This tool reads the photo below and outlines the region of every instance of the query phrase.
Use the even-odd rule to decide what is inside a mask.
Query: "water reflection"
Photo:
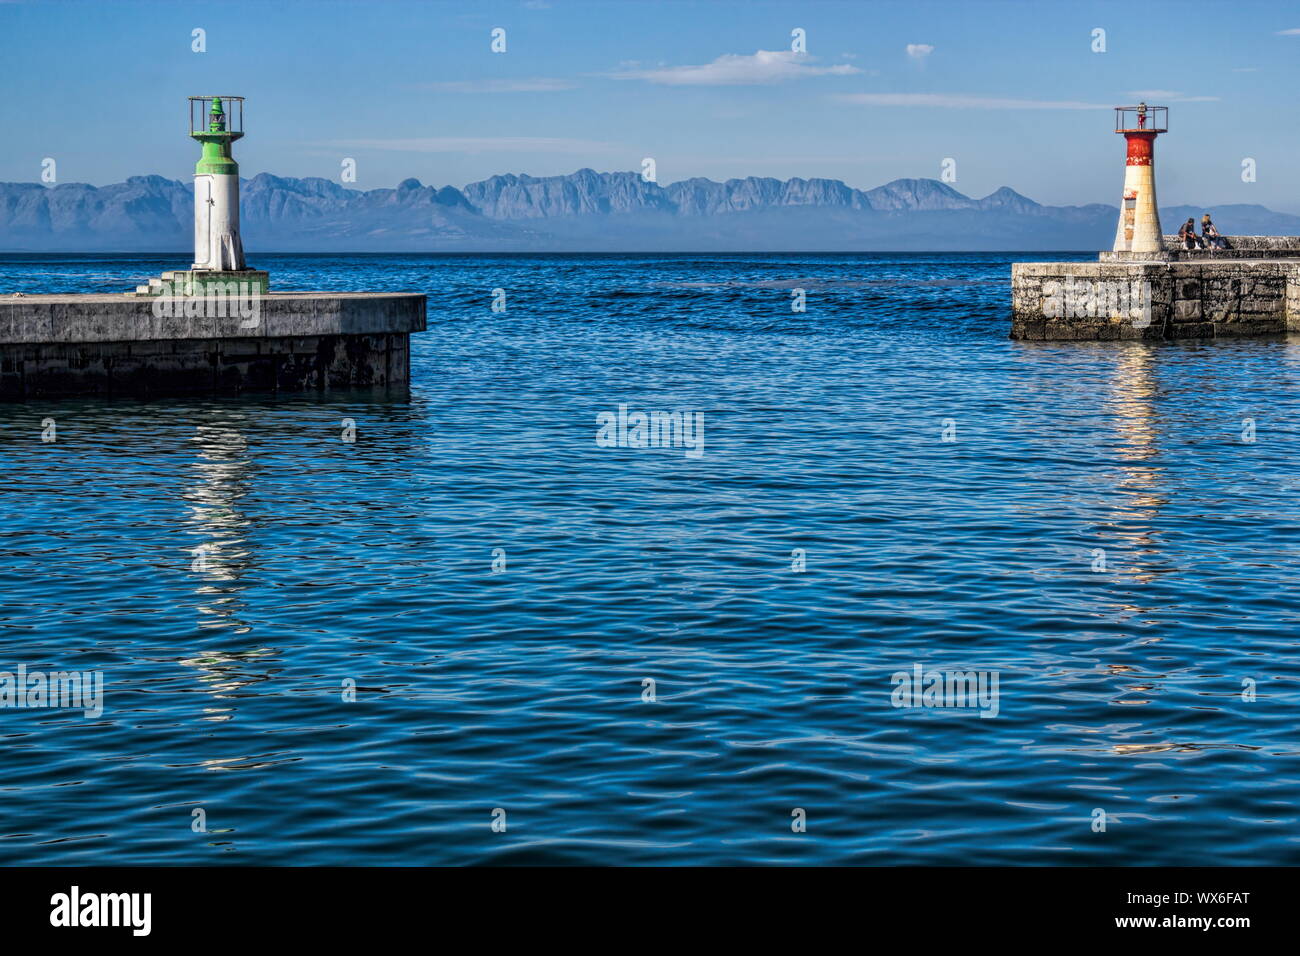
[[[251,523],[239,505],[250,489],[254,468],[244,431],[247,416],[234,410],[222,412],[223,418],[198,424],[190,441],[195,447],[194,480],[182,495],[189,505],[189,521],[198,542],[192,550],[191,571],[198,582],[195,591],[198,628],[242,635],[252,632],[243,595],[253,563],[246,535]],[[181,665],[198,670],[203,688],[218,699],[233,699],[243,687],[270,679],[271,674],[248,666],[262,658],[275,658],[276,651],[267,647],[227,651],[214,649],[180,660]],[[234,707],[205,707],[206,720],[229,720]]]
[[[1157,385],[1154,369],[1156,350],[1146,344],[1118,349],[1114,357],[1114,369],[1104,409],[1119,440],[1116,450],[1116,503],[1107,526],[1114,539],[1129,546],[1122,571],[1144,585],[1155,578],[1154,563],[1160,550],[1153,525],[1168,500],[1164,470],[1159,465],[1161,426],[1156,410]],[[1154,695],[1160,694],[1165,675],[1147,673],[1134,684],[1118,684],[1110,701],[1113,705],[1142,707],[1151,704]],[[1120,621],[1152,615],[1154,608],[1122,602],[1116,608]],[[1114,744],[1111,751],[1120,755],[1152,752],[1166,749],[1165,745]],[[1128,665],[1111,663],[1102,665],[1114,677],[1138,675],[1138,669]]]
[[[186,490],[183,496],[189,505],[189,518],[197,543],[192,550],[191,570],[201,582],[196,591],[200,628],[229,629],[236,633],[247,633],[250,628],[240,617],[245,605],[241,598],[250,557],[245,536],[250,521],[239,509],[240,500],[249,492],[252,464],[242,427],[245,416],[239,413],[228,413],[227,420],[198,424],[191,442],[196,446],[197,457],[193,467],[195,480]]]
[[[1291,333],[1281,344],[1281,355],[1282,363],[1290,373],[1292,385],[1300,384],[1300,335]]]
[[[1104,405],[1119,441],[1116,451],[1117,465],[1117,500],[1112,519],[1107,524],[1114,537],[1130,546],[1129,566],[1134,576],[1143,583],[1152,580],[1151,559],[1159,552],[1153,525],[1160,511],[1168,502],[1163,468],[1156,464],[1159,457],[1160,424],[1155,408],[1157,389],[1154,367],[1155,349],[1145,344],[1117,349],[1109,396]]]

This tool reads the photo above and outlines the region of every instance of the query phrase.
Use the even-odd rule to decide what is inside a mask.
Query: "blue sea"
[[[1,707],[0,862],[8,864],[1170,864],[1300,863],[1300,339],[1157,343],[1021,343],[1009,340],[1009,263],[1078,255],[252,256],[279,290],[411,290],[428,294],[428,330],[414,337],[410,391],[51,401],[0,405],[0,671],[100,673],[103,711]],[[181,256],[0,256],[0,292],[118,292],[187,261]],[[695,446],[597,440],[622,405],[622,415],[683,412],[702,424]],[[978,674],[990,694],[978,708],[951,695],[908,697],[934,674]]]

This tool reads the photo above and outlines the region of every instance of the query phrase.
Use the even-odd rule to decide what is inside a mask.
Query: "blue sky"
[[[1300,70],[1300,3],[1112,3],[984,2],[641,2],[637,0],[466,2],[83,3],[0,0],[0,180],[38,182],[43,158],[55,158],[59,182],[105,183],[148,172],[188,180],[197,149],[186,137],[185,96],[228,92],[247,96],[247,136],[236,149],[242,172],[339,178],[343,158],[356,159],[358,189],[393,185],[407,177],[456,186],[497,173],[559,174],[580,168],[640,170],[643,157],[654,157],[661,184],[691,177],[830,177],[866,189],[900,177],[939,177],[944,159],[955,159],[955,189],[979,197],[1003,185],[1047,203],[1118,202],[1124,150],[1107,107],[1144,99],[1169,106],[1171,131],[1156,147],[1161,204],[1255,202],[1286,211],[1300,211],[1296,174],[1300,144],[1294,101]],[[506,30],[506,52],[491,52],[491,30]],[[806,54],[791,52],[793,29],[806,31]],[[192,52],[193,29],[206,30],[206,52]],[[1242,182],[1242,160],[1255,159],[1256,181]],[[1105,52],[1092,51],[1097,28],[1105,30]]]

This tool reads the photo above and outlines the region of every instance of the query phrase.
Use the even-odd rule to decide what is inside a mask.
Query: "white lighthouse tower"
[[[137,295],[180,297],[206,297],[216,294],[265,294],[269,292],[269,276],[267,272],[248,269],[240,236],[239,195],[239,170],[231,151],[233,142],[243,137],[243,96],[202,96],[189,98],[189,135],[202,145],[202,154],[195,168],[194,259],[190,270],[169,271],[136,288]]]
[[[190,97],[191,126],[189,135],[202,144],[202,155],[195,168],[195,254],[192,269],[196,271],[229,272],[246,270],[246,265],[239,230],[239,197],[238,166],[232,155],[231,148],[234,141],[243,137],[243,98],[232,96]]]
[[[1113,251],[1142,254],[1160,253],[1163,248],[1161,227],[1159,221],[1155,185],[1154,160],[1154,144],[1156,136],[1167,131],[1167,107],[1150,107],[1142,102],[1136,106],[1116,107],[1116,132],[1125,135],[1127,144],[1125,174],[1120,214]]]

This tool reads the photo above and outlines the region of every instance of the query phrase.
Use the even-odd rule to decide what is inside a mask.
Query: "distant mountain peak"
[[[934,179],[900,178],[865,192],[871,208],[886,211],[931,211],[964,209],[976,206],[975,201],[946,184]]]
[[[151,188],[164,188],[175,182],[160,175],[154,174],[149,174],[145,175],[139,175],[127,177],[126,184],[143,186]]]
[[[1041,208],[1039,204],[1025,197],[1009,187],[1003,186],[979,201],[979,205],[983,208],[1008,208],[1026,210],[1033,208]]]

